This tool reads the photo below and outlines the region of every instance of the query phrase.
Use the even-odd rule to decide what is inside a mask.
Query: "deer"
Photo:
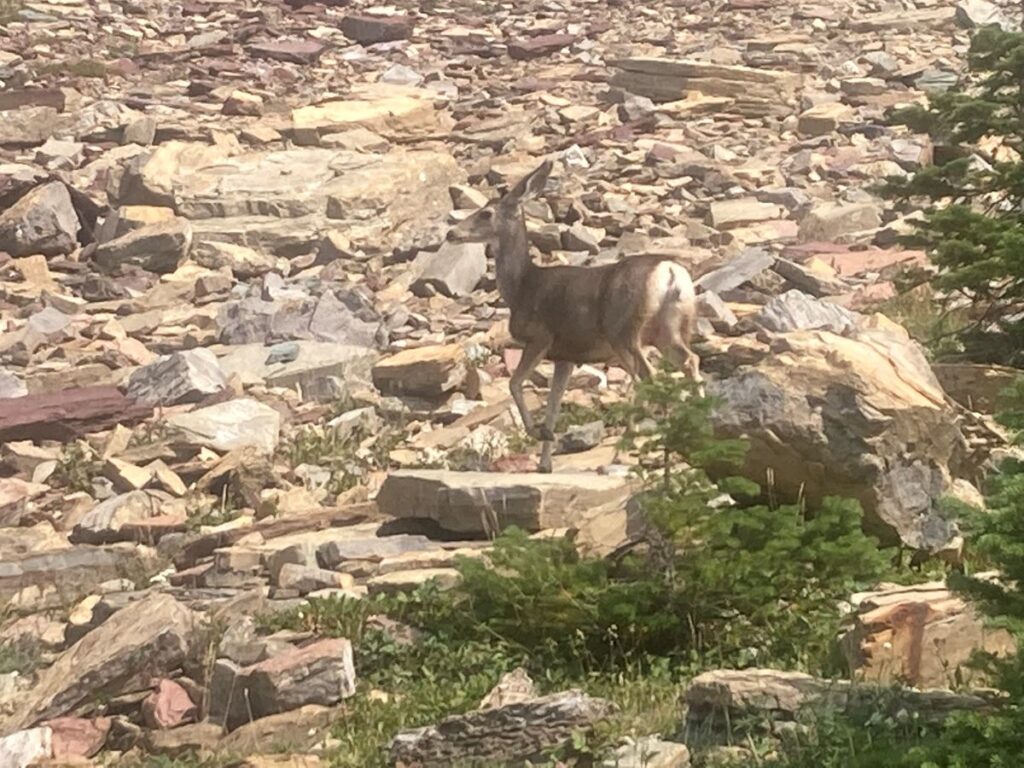
[[[498,199],[478,209],[447,231],[448,241],[485,243],[487,255],[494,259],[498,293],[510,310],[509,333],[524,349],[509,383],[510,393],[528,434],[542,443],[538,472],[551,473],[555,425],[569,380],[577,365],[618,361],[634,382],[650,379],[656,373],[643,348],[651,345],[701,389],[700,359],[690,346],[697,310],[694,284],[686,267],[670,256],[638,255],[608,264],[585,266],[558,265],[538,266],[530,255],[523,202],[542,193],[553,167],[553,160],[547,159]],[[543,426],[537,427],[525,401],[523,386],[543,358],[554,362]]]

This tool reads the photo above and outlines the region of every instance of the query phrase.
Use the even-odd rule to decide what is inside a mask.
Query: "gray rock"
[[[15,732],[0,738],[0,764],[8,768],[28,768],[42,761],[48,761],[53,755],[52,743],[53,739],[52,729],[44,726]]]
[[[421,275],[412,284],[410,289],[416,296],[427,296],[431,287],[446,296],[453,297],[470,295],[486,272],[486,246],[481,243],[453,243],[445,242],[438,251],[428,255]]]
[[[705,290],[697,296],[697,307],[699,317],[710,320],[715,330],[722,332],[729,332],[738,324],[738,318],[716,292]]]
[[[1020,22],[1015,20],[995,3],[988,0],[961,0],[956,5],[955,16],[957,23],[967,29],[995,24],[1005,31],[1020,31]]]
[[[326,292],[318,301],[308,297],[269,301],[255,297],[225,304],[218,315],[217,320],[221,342],[227,344],[270,343],[293,340],[312,340],[372,348],[381,341],[383,331],[381,318],[362,296],[353,291]]]
[[[277,572],[276,586],[282,589],[294,590],[301,596],[320,589],[351,588],[354,584],[353,578],[349,575],[330,570],[290,563],[284,563]]]
[[[571,428],[559,438],[557,446],[559,453],[563,454],[583,452],[597,446],[603,440],[605,424],[600,420],[576,426]]]
[[[0,251],[5,251],[16,257],[38,254],[49,256],[69,254],[78,247],[79,218],[67,188],[63,183],[55,181],[37,187],[24,196],[0,215]]]
[[[762,308],[755,318],[755,322],[768,330],[778,333],[784,333],[797,330],[825,329],[841,335],[852,328],[856,327],[860,319],[858,314],[837,305],[818,300],[798,290],[791,290],[771,300]]]
[[[264,344],[245,344],[234,347],[218,361],[223,371],[230,376],[237,375],[244,385],[262,384],[271,387],[281,387],[300,391],[304,399],[322,402],[335,401],[355,387],[367,385],[370,379],[370,369],[377,356],[375,352],[364,347],[313,341],[283,342],[271,348],[270,356],[277,355],[273,350],[281,349],[280,358],[271,359]],[[297,350],[294,360],[282,359],[290,356]]]
[[[58,657],[52,665],[40,673],[38,683],[23,696],[17,711],[0,725],[0,733],[7,733],[32,726],[72,711],[90,697],[113,697],[125,692],[145,690],[153,677],[165,676],[177,668],[187,658],[195,629],[195,615],[167,594],[153,593],[121,610]]]
[[[959,82],[959,76],[954,72],[947,70],[933,68],[929,68],[922,73],[914,82],[915,88],[925,91],[938,91],[943,92],[955,87]]]
[[[167,425],[180,433],[181,437],[188,442],[223,452],[246,447],[252,447],[266,454],[272,454],[278,443],[282,416],[276,410],[255,400],[244,398],[213,405],[187,413],[170,415],[166,421]]]
[[[445,531],[479,537],[514,525],[528,531],[572,527],[578,530],[577,543],[585,549],[596,552],[608,552],[627,538],[631,521],[627,506],[632,494],[632,486],[627,479],[583,473],[530,474],[463,472],[436,470],[401,470],[390,473],[377,496],[378,508],[384,516],[432,520]]]
[[[163,356],[152,363],[133,371],[128,382],[127,395],[134,400],[163,406],[195,402],[206,396],[221,392],[227,387],[228,381],[214,354],[204,347]]]
[[[316,551],[316,561],[325,569],[335,569],[352,560],[378,560],[411,552],[418,552],[438,549],[439,545],[425,536],[404,534],[383,537],[341,538],[321,544]]]
[[[22,397],[28,395],[28,389],[24,382],[14,374],[4,369],[0,368],[0,399]]]
[[[713,291],[719,294],[735,289],[756,277],[773,266],[775,262],[775,257],[762,248],[748,248],[724,265],[700,277],[695,283],[696,287],[703,291]]]
[[[264,364],[269,366],[293,362],[298,359],[301,349],[298,343],[291,341],[274,345],[270,350]]]
[[[125,265],[134,265],[155,273],[172,273],[187,259],[192,243],[192,228],[187,220],[179,218],[150,224],[125,234],[98,246],[93,257],[96,263],[106,269],[115,269]]]
[[[589,729],[615,712],[616,706],[608,701],[591,697],[575,690],[449,717],[437,725],[401,732],[395,737],[390,746],[391,763],[437,768],[463,764],[480,765],[500,765],[508,763],[520,763],[569,742],[575,732]]]
[[[356,681],[351,644],[346,638],[320,639],[300,648],[293,648],[247,667],[242,667],[223,659],[216,663],[210,685],[209,720],[231,731],[250,721],[312,704],[332,705],[355,694]]]

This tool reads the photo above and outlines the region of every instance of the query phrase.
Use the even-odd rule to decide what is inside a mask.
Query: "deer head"
[[[520,223],[519,207],[524,200],[537,196],[542,191],[553,168],[553,161],[548,159],[532,172],[521,179],[515,186],[499,199],[479,209],[457,225],[448,231],[447,240],[454,242],[481,242],[496,246],[502,235],[502,227]]]

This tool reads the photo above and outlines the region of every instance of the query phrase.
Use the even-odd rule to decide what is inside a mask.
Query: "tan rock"
[[[401,394],[428,397],[438,397],[464,387],[470,378],[470,371],[465,350],[461,344],[443,345],[408,349],[380,360],[373,366],[372,375],[375,386],[386,394]]]
[[[407,87],[379,84],[358,89],[352,94],[355,98],[332,101],[292,110],[293,133],[298,144],[316,144],[320,135],[340,132],[345,129],[360,126],[386,136],[390,135],[403,136],[444,131],[452,123],[436,107],[433,94],[427,91]]]
[[[948,590],[942,581],[908,586],[893,586],[856,596],[857,609],[852,619],[852,625],[841,639],[841,644],[853,675],[860,679],[883,683],[900,682],[918,687],[950,687],[983,683],[983,677],[967,663],[976,650],[1005,656],[1015,651],[1014,639],[1006,630],[987,627],[974,609]]]

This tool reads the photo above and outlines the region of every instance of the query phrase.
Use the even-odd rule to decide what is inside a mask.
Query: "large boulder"
[[[840,643],[852,673],[860,679],[882,683],[900,682],[919,687],[952,687],[959,684],[983,682],[978,670],[967,664],[977,650],[1004,656],[1015,651],[1013,636],[1006,629],[988,626],[970,605],[949,590],[943,581],[907,586],[887,586],[871,592],[853,596],[856,610]]]
[[[956,526],[939,513],[938,502],[952,486],[952,468],[958,467],[965,450],[965,440],[952,407],[918,345],[910,339],[905,330],[877,317],[842,335],[823,330],[796,331],[775,337],[769,353],[708,386],[710,394],[722,400],[713,417],[718,434],[749,439],[750,447],[743,474],[758,482],[770,481],[777,497],[792,500],[803,497],[812,507],[831,495],[852,497],[862,502],[869,530],[890,544],[898,541],[917,550],[941,551],[959,544]]]
[[[628,479],[584,473],[519,474],[425,470],[401,470],[390,473],[376,498],[380,511],[387,516],[431,521],[445,531],[472,537],[482,537],[513,525],[531,532],[549,529],[572,528],[578,530],[576,541],[581,548],[597,554],[605,554],[626,541],[631,533],[632,520],[628,507],[634,488]]]
[[[184,662],[190,650],[196,619],[194,613],[167,594],[154,593],[118,612],[105,623],[82,638],[39,675],[38,683],[22,697],[14,714],[0,724],[0,734],[7,734],[69,713],[89,698],[146,690],[154,677],[165,676]]]

